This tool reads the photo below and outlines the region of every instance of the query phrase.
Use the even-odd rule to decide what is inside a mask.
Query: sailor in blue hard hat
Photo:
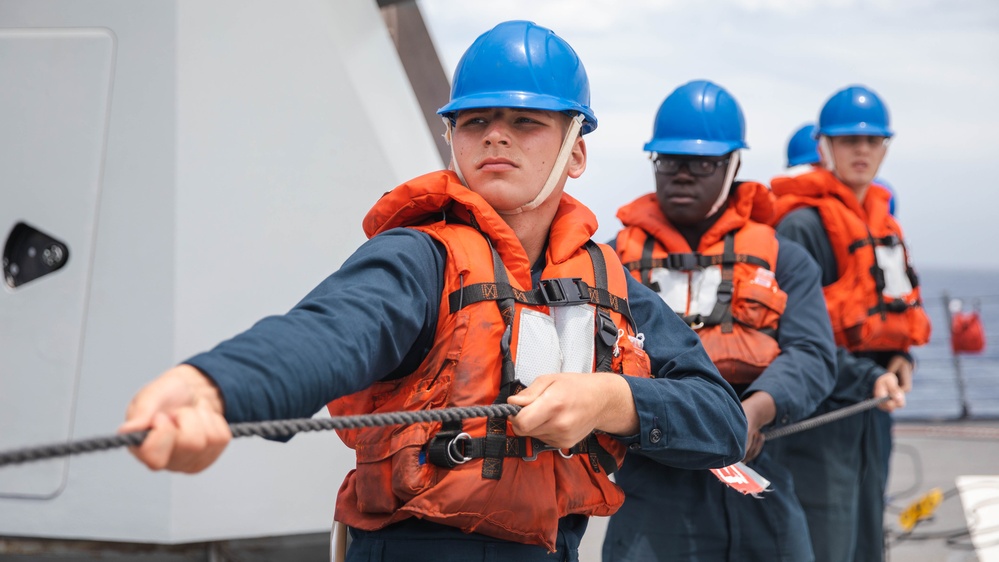
[[[822,159],[821,167],[792,177],[775,177],[770,184],[777,197],[776,232],[805,245],[819,265],[829,314],[837,341],[837,384],[829,398],[818,407],[818,414],[872,398],[886,398],[876,409],[862,412],[797,435],[790,435],[775,444],[795,478],[795,489],[808,517],[810,536],[817,561],[878,561],[882,559],[884,500],[892,438],[890,411],[905,406],[905,393],[911,389],[914,361],[909,348],[927,343],[931,325],[922,305],[918,277],[910,261],[902,229],[893,216],[891,191],[875,180],[893,136],[888,108],[877,92],[863,85],[851,85],[834,92],[821,108],[815,133]]]
[[[786,168],[792,168],[798,166],[811,166],[820,165],[821,159],[818,149],[818,145],[816,127],[814,123],[807,123],[796,129],[789,139],[786,150]]]
[[[835,347],[821,288],[818,268],[802,246],[778,237],[767,223],[773,214],[773,197],[768,187],[755,181],[736,181],[742,152],[747,149],[745,118],[731,92],[712,81],[694,80],[678,87],[664,99],[656,116],[652,139],[643,146],[653,160],[655,191],[623,205],[616,214],[624,226],[615,240],[619,257],[635,278],[654,290],[697,333],[715,364],[740,397],[748,422],[746,465],[770,481],[771,487],[756,501],[720,483],[711,473],[662,467],[637,456],[627,458],[617,478],[629,498],[609,523],[603,549],[603,562],[664,560],[680,562],[803,561],[812,559],[805,515],[792,490],[791,475],[764,446],[763,429],[793,423],[809,415],[834,386]]]
[[[453,151],[452,167],[413,178],[384,194],[361,221],[369,240],[287,314],[266,318],[234,337],[169,369],[134,396],[121,431],[151,430],[133,454],[151,468],[197,473],[215,462],[231,438],[229,422],[309,417],[324,403],[334,415],[392,413],[513,404],[519,412],[351,429],[340,434],[358,461],[338,491],[334,518],[339,538],[350,534],[347,561],[405,561],[575,560],[589,516],[611,514],[625,499],[611,477],[626,452],[646,455],[658,463],[704,469],[732,463],[743,457],[746,421],[733,390],[722,380],[695,336],[657,296],[628,276],[611,248],[592,242],[596,215],[563,191],[567,178],[580,176],[587,165],[583,135],[596,127],[585,69],[570,45],[549,29],[527,21],[510,21],[488,30],[468,49],[456,72],[451,102],[441,109]],[[645,332],[659,336],[644,344]]]

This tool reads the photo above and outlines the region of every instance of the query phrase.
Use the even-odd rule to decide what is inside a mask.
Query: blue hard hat
[[[818,150],[816,127],[813,123],[808,123],[798,128],[789,140],[787,147],[787,167],[808,164],[818,164],[820,161],[820,156]]]
[[[585,117],[581,130],[583,135],[597,128],[597,121],[590,107],[589,83],[585,69],[579,57],[567,42],[548,29],[528,21],[509,21],[500,24],[478,37],[460,59],[454,74],[450,102],[438,110],[438,114],[452,119],[459,110],[491,107],[510,107],[579,113]]]
[[[890,137],[894,134],[889,125],[889,115],[887,107],[873,90],[859,85],[853,85],[838,91],[826,102],[821,111],[818,124],[818,134],[828,136],[864,135]]]
[[[873,183],[885,188],[889,192],[891,196],[889,200],[889,213],[894,216],[896,208],[896,193],[894,189],[888,181],[880,177],[876,177],[873,181]]]
[[[719,156],[748,146],[745,141],[745,123],[742,111],[734,97],[722,87],[709,81],[697,80],[686,83],[675,90],[662,102],[657,114],[652,139],[643,146],[646,151],[664,154],[680,154],[700,156]]]

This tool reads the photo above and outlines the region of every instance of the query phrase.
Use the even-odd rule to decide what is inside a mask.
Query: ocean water
[[[907,398],[907,406],[894,414],[897,420],[958,420],[966,409],[969,419],[999,419],[999,270],[918,269],[924,305],[933,325],[931,340],[927,345],[912,350],[917,362],[913,388]],[[964,311],[979,308],[985,329],[985,350],[978,354],[962,354],[958,356],[958,366],[966,388],[961,395],[954,357],[951,351],[948,318],[944,297],[945,293],[962,301]]]

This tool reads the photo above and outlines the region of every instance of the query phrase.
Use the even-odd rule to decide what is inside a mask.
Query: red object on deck
[[[985,344],[985,338],[984,329],[978,312],[960,312],[952,315],[951,338],[952,349],[955,354],[960,353],[978,353],[984,350]]]

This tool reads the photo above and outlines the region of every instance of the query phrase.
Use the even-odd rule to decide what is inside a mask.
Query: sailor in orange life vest
[[[813,123],[807,123],[797,128],[789,139],[786,150],[787,161],[784,175],[794,176],[809,172],[814,168],[823,166],[821,157],[819,153],[817,137],[817,126]],[[889,213],[894,216],[896,205],[896,194],[889,182],[883,178],[877,177],[872,182],[884,188],[890,193],[889,204]]]
[[[876,93],[864,86],[851,86],[838,91],[822,106],[817,131],[823,166],[799,175],[776,177],[770,182],[777,199],[775,219],[777,233],[801,243],[817,261],[822,271],[822,284],[837,345],[837,384],[831,396],[819,407],[819,414],[873,397],[892,396],[880,411],[868,411],[775,442],[775,452],[794,474],[796,491],[805,510],[817,561],[874,561],[882,559],[883,500],[891,448],[890,411],[905,405],[904,393],[911,389],[914,364],[908,349],[928,342],[931,325],[922,307],[916,274],[909,261],[901,229],[890,213],[890,191],[873,183],[893,135],[886,106]]]
[[[161,375],[135,395],[121,431],[152,429],[135,455],[150,468],[197,472],[214,462],[231,438],[226,422],[310,416],[328,402],[333,415],[509,403],[524,407],[515,417],[345,430],[340,435],[356,451],[357,465],[347,476],[336,499],[335,519],[349,526],[348,560],[574,560],[588,516],[613,514],[625,497],[610,477],[626,452],[687,470],[723,467],[742,459],[747,427],[735,393],[714,368],[695,335],[653,293],[629,277],[612,249],[589,240],[597,225],[593,213],[563,191],[566,180],[583,174],[587,152],[583,135],[596,129],[585,70],[573,49],[550,30],[523,20],[499,24],[476,40],[457,64],[450,103],[440,109],[452,149],[451,169],[415,178],[385,194],[362,221],[370,240],[287,314],[265,318],[243,333]]]
[[[700,472],[661,466],[637,456],[627,458],[616,480],[627,493],[623,507],[611,519],[602,551],[604,562],[634,560],[804,562],[812,559],[804,514],[792,491],[790,473],[772,460],[760,434],[764,428],[787,425],[809,416],[834,385],[834,344],[821,292],[818,266],[799,245],[779,238],[765,222],[771,218],[773,198],[767,186],[751,181],[735,181],[745,143],[745,120],[736,99],[725,89],[709,81],[697,80],[680,86],[665,99],[656,116],[653,137],[643,148],[651,153],[657,190],[621,207],[617,215],[625,226],[616,238],[616,250],[633,277],[649,287],[696,331],[720,372],[739,394],[749,423],[746,462],[773,485],[760,499],[749,498]]]

